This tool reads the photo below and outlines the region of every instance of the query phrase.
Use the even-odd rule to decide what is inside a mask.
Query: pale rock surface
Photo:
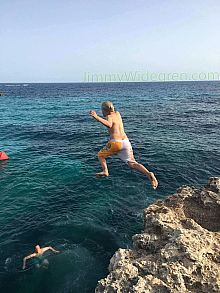
[[[109,270],[109,274],[106,278],[99,281],[96,288],[96,293],[111,293],[115,292],[122,293],[194,293],[220,293],[220,177],[210,178],[206,187],[199,189],[193,187],[185,186],[180,187],[177,192],[163,201],[159,200],[144,210],[144,233],[133,235],[133,249],[119,249],[113,256],[110,261]]]

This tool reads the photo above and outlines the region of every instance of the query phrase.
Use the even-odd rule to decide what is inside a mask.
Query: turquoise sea
[[[169,82],[165,83],[96,83],[86,84],[81,83],[55,84],[0,84],[0,91],[6,94],[0,97],[0,150],[4,150],[10,157],[9,161],[0,162],[0,293],[89,293],[93,292],[98,280],[107,275],[107,267],[111,256],[117,248],[131,246],[131,236],[143,229],[142,210],[151,203],[172,193],[181,185],[185,184],[199,186],[206,184],[209,176],[220,176],[220,82]],[[133,146],[135,158],[157,175],[160,187],[154,192],[145,176],[131,170],[118,159],[112,158],[108,160],[110,174],[108,178],[96,178],[94,174],[100,170],[96,154],[108,139],[107,130],[88,115],[89,110],[94,109],[100,114],[101,102],[111,99],[124,119],[125,129]],[[59,254],[48,253],[45,257],[50,261],[48,269],[36,268],[28,261],[28,270],[22,271],[22,258],[32,252],[36,244],[53,247],[60,250]]]

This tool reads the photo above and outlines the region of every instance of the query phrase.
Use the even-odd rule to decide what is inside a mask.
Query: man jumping
[[[95,174],[98,176],[108,176],[109,174],[107,165],[106,158],[113,155],[117,155],[121,160],[128,164],[129,167],[139,171],[148,177],[154,190],[158,187],[158,182],[153,172],[151,172],[147,169],[141,164],[136,161],[133,154],[133,150],[130,142],[124,130],[123,122],[120,113],[114,109],[113,103],[109,101],[102,103],[102,110],[103,116],[107,119],[104,119],[97,115],[96,111],[90,111],[90,115],[99,122],[108,128],[109,134],[110,134],[110,138],[106,146],[98,152],[98,157],[102,167],[102,172]]]

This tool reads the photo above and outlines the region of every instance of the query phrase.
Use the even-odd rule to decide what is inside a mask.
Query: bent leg
[[[148,177],[151,182],[151,186],[152,184],[153,189],[156,189],[158,185],[158,182],[153,172],[151,172],[141,164],[137,162],[133,161],[128,161],[128,163],[129,167],[130,167],[142,173]]]
[[[120,142],[113,141],[109,141],[105,147],[98,152],[98,158],[101,165],[103,171],[96,174],[98,176],[109,176],[108,168],[107,167],[106,158],[110,156],[114,155],[121,150],[122,146],[122,143]]]
[[[109,174],[106,160],[105,158],[98,155],[98,158],[101,165],[103,171],[95,174],[98,176],[107,176],[105,177],[109,176]]]

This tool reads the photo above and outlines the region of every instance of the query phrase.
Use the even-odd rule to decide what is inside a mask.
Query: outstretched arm
[[[23,267],[21,268],[25,269],[26,265],[26,260],[27,260],[36,256],[36,253],[34,253],[28,256],[24,257],[23,262]]]
[[[54,252],[54,253],[58,253],[61,251],[56,250],[50,246],[48,247],[46,247],[42,249],[43,251],[44,252],[48,250],[50,250]]]
[[[59,253],[60,251],[53,249],[55,248],[49,247],[49,249],[53,251],[55,253]]]
[[[107,116],[107,120],[100,117],[100,115],[99,117],[95,111],[90,111],[90,116],[91,116],[99,122],[105,126],[109,128],[113,127],[112,126],[112,120],[108,117],[110,116]]]

